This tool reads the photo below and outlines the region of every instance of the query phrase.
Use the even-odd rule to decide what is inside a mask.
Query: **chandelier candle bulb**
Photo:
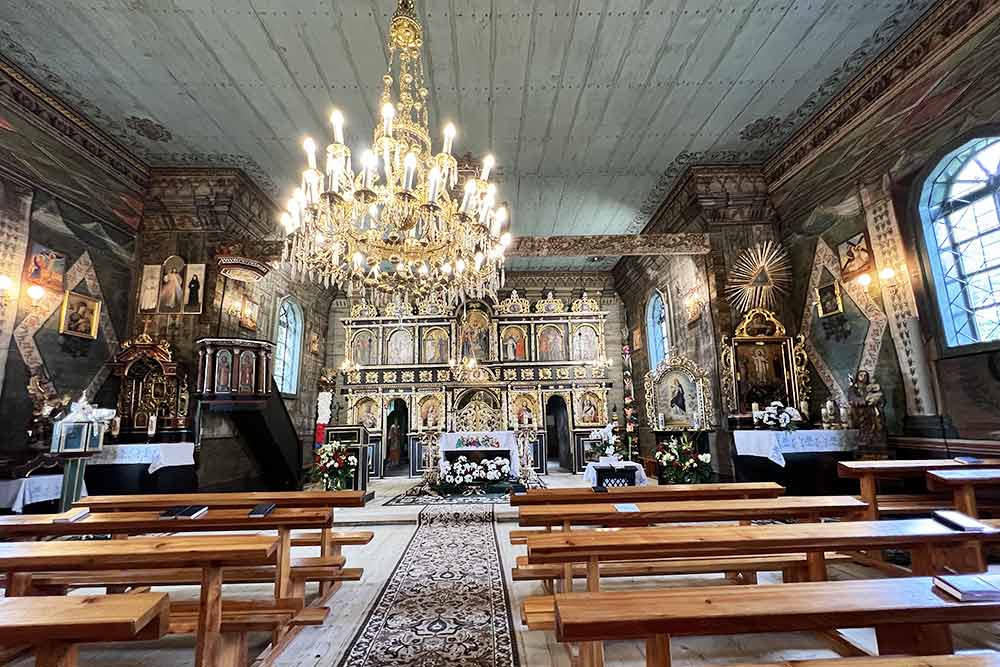
[[[459,211],[464,214],[468,214],[472,206],[473,197],[476,191],[476,183],[470,179],[466,183],[464,189],[464,193],[461,205]]]
[[[448,123],[444,128],[443,134],[444,136],[443,147],[442,152],[449,155],[452,153],[453,141],[456,134],[456,128],[452,123]]]
[[[427,199],[427,204],[434,204],[438,198],[441,182],[442,181],[440,169],[435,166],[430,172],[428,176]]]
[[[393,121],[395,114],[395,109],[391,103],[387,103],[382,106],[383,131],[385,136],[391,138],[393,133]]]
[[[487,181],[491,172],[495,165],[495,160],[494,156],[490,154],[486,156],[483,160],[480,178],[483,181]]]
[[[316,145],[312,138],[306,137],[303,144],[303,147],[307,155],[309,169],[313,171],[316,167],[316,154],[315,156]]]
[[[339,110],[335,109],[331,112],[330,120],[334,130],[334,139],[337,144],[345,144],[343,131],[344,125],[344,118],[342,114]]]
[[[364,170],[363,185],[364,189],[369,190],[371,189],[373,184],[378,161],[374,153],[370,150],[366,150],[363,154],[362,160]]]
[[[403,191],[408,191],[412,190],[416,173],[417,159],[416,155],[410,151],[404,159]]]

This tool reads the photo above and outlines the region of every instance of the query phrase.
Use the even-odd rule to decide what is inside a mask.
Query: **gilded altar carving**
[[[536,302],[535,307],[535,312],[548,314],[561,313],[566,312],[565,303],[560,299],[554,298],[553,294],[550,290],[546,295],[545,299]]]
[[[113,374],[120,378],[117,412],[120,422],[120,434],[145,434],[151,419],[155,418],[157,430],[171,429],[186,430],[191,428],[190,410],[190,395],[186,370],[179,363],[174,361],[170,344],[166,341],[155,342],[145,330],[135,338],[122,343],[119,351],[107,365]]]
[[[503,430],[504,424],[502,412],[498,409],[479,399],[473,399],[463,408],[456,412],[454,427],[456,431],[469,431],[478,432]]]
[[[512,290],[510,296],[506,299],[502,300],[497,307],[497,312],[501,314],[525,314],[530,312],[530,301],[519,296],[517,290]]]

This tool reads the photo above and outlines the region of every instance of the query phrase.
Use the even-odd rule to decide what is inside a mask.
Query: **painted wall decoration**
[[[482,310],[472,309],[465,314],[461,327],[461,356],[465,358],[475,358],[479,360],[490,360],[489,332],[490,326],[490,319]]]
[[[389,334],[387,341],[386,363],[390,365],[409,364],[414,364],[413,335],[409,329],[399,329]]]
[[[64,287],[64,275],[66,271],[66,255],[51,249],[37,242],[33,242],[27,257],[24,272],[24,280],[51,290],[62,291]]]
[[[157,311],[159,295],[159,287],[161,271],[161,266],[156,264],[144,265],[141,273],[138,306],[140,314],[153,314]]]
[[[206,264],[190,264],[186,266],[185,283],[185,289],[183,295],[183,303],[182,312],[185,314],[200,314],[203,310]]]
[[[837,244],[837,254],[839,259],[841,279],[846,282],[864,273],[871,273],[874,268],[874,257],[872,252],[870,240],[866,231],[862,231]]]
[[[541,361],[564,361],[567,359],[564,330],[560,325],[544,325],[538,331],[537,340],[538,359]]]
[[[174,255],[166,259],[162,264],[158,301],[158,312],[162,314],[173,314],[182,312],[185,292],[184,279],[186,264],[181,257]]]
[[[601,355],[600,337],[596,328],[588,325],[581,325],[574,328],[572,340],[573,352],[573,360],[584,361],[597,361]]]
[[[242,299],[239,321],[239,326],[243,329],[250,331],[257,331],[259,321],[260,307],[259,303],[245,294]]]
[[[102,302],[98,299],[82,294],[67,291],[64,296],[60,317],[59,333],[93,340],[97,338]]]
[[[515,325],[511,325],[504,328],[501,332],[500,337],[501,359],[505,361],[522,361],[527,359],[527,336],[524,327]]]
[[[368,330],[361,330],[354,335],[351,348],[353,363],[364,366],[373,365],[373,360],[377,358],[377,352],[375,339],[373,331]]]
[[[843,313],[844,307],[841,292],[840,283],[836,280],[815,289],[815,297],[817,314],[820,319]]]
[[[422,347],[422,362],[432,364],[447,364],[450,357],[450,337],[448,332],[445,328],[436,327],[425,331]]]

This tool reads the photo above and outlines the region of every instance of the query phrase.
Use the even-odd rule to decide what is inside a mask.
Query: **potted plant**
[[[658,445],[656,455],[658,479],[661,484],[683,484],[704,483],[709,481],[712,474],[711,457],[709,453],[698,454],[696,442],[688,432],[683,432],[678,436],[674,436]]]

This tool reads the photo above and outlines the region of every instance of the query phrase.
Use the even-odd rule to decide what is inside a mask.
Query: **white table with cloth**
[[[26,505],[60,499],[62,488],[63,474],[38,474],[23,478],[0,480],[0,508],[7,508],[16,513],[22,513]],[[82,489],[82,494],[87,495],[85,484]]]
[[[515,433],[511,431],[495,431],[493,432],[464,432],[444,433],[440,435],[438,445],[440,466],[443,471],[447,451],[487,453],[494,451],[498,453],[505,451],[510,463],[510,475],[516,479],[519,475],[519,453]]]
[[[836,430],[804,429],[793,431],[754,430],[738,430],[733,432],[735,448],[738,455],[764,457],[780,466],[785,467],[785,454],[852,451],[856,449],[857,430]]]
[[[102,450],[88,459],[88,465],[110,465],[149,464],[147,473],[152,474],[163,468],[181,466],[194,466],[194,443],[137,443],[135,444],[119,444],[105,445]]]
[[[597,468],[611,465],[616,468],[621,468],[632,467],[636,469],[636,486],[644,486],[648,484],[648,479],[642,466],[636,462],[626,461],[620,461],[612,463],[589,462],[586,466],[584,472],[584,480],[592,486],[596,486],[597,482]]]

